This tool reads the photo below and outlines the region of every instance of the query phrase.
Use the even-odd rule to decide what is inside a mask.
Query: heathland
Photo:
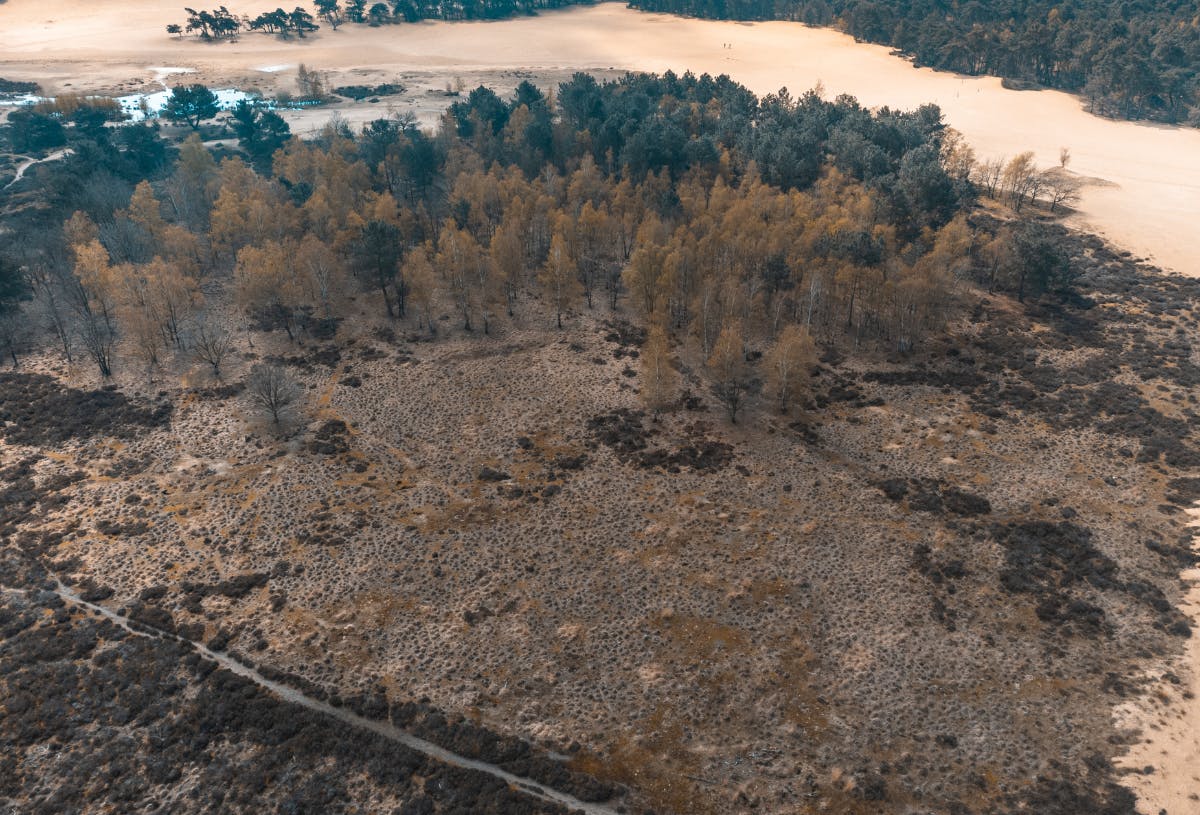
[[[0,69],[60,98],[12,115],[0,139],[39,147],[12,158],[0,200],[0,347],[13,368],[0,375],[0,799],[21,811],[541,812],[1020,813],[1188,812],[1200,792],[1184,723],[1196,715],[1184,571],[1195,564],[1187,512],[1200,496],[1198,280],[1164,272],[1077,226],[1102,215],[1106,191],[1126,203],[1168,189],[1164,151],[1144,154],[1158,181],[1087,186],[1093,162],[1116,174],[1120,163],[1088,138],[1195,137],[1090,118],[1063,94],[1015,94],[972,81],[921,71],[854,44],[867,108],[822,74],[792,83],[783,57],[770,78],[771,38],[806,29],[678,21],[602,7],[503,23],[340,28],[286,41],[254,34],[220,45],[147,36],[138,55],[99,37],[67,54],[57,22]],[[110,122],[111,106],[63,91],[144,91],[151,59],[160,78],[279,92],[367,86],[366,99],[299,111],[248,104],[217,114],[202,88],[178,95],[175,124]],[[729,63],[752,78],[621,73],[623,48],[658,54],[679,31],[665,70]],[[997,150],[969,112],[985,115],[985,95],[1041,136]],[[1165,244],[1190,269],[1183,223],[1197,208],[1145,199],[1172,212]],[[1073,127],[1068,141],[1035,117],[1045,100]],[[582,19],[621,27],[634,42],[573,27]],[[822,79],[824,90],[756,95],[751,91]],[[943,115],[920,92],[958,86]],[[83,10],[102,31],[111,8]]]

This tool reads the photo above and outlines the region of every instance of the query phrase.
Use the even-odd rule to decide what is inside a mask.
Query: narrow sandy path
[[[603,805],[587,802],[508,772],[493,764],[461,756],[406,732],[389,723],[366,718],[308,696],[286,685],[268,679],[252,668],[223,653],[214,652],[198,642],[182,640],[204,657],[245,678],[285,700],[331,717],[351,726],[369,731],[443,763],[482,772],[501,780],[531,797],[591,815],[617,815],[617,810]],[[135,635],[156,638],[160,634],[146,631],[144,626],[134,627],[130,619],[103,606],[86,601],[59,582],[56,592],[66,603],[97,613]]]
[[[3,189],[7,189],[21,180],[28,169],[35,165],[59,160],[73,153],[71,149],[64,149],[55,152],[41,159],[37,159],[29,158],[18,167],[14,178],[8,182]]]

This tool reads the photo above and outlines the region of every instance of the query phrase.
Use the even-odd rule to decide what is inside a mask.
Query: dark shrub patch
[[[645,414],[641,411],[623,408],[588,419],[587,426],[592,438],[592,446],[602,444],[612,449],[620,460],[627,461],[636,453],[645,449],[652,432],[643,427],[642,420]]]
[[[987,499],[933,479],[925,478],[894,478],[879,482],[877,486],[889,500],[896,502],[907,501],[908,509],[933,513],[949,513],[961,516],[974,516],[988,514],[992,511],[990,503]]]
[[[349,430],[345,422],[339,419],[328,420],[315,432],[312,440],[308,442],[307,449],[312,453],[322,455],[335,455],[349,452]]]
[[[128,397],[113,386],[97,390],[87,391],[66,387],[53,378],[38,374],[10,373],[0,373],[0,436],[10,443],[35,446],[55,446],[74,438],[88,438],[99,435],[132,438],[144,430],[164,427],[168,424],[172,408],[168,402],[154,403],[144,399]]]

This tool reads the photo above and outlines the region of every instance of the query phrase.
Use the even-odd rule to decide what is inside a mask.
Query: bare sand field
[[[303,41],[253,34],[231,43],[207,44],[189,38],[179,42],[165,33],[166,23],[183,21],[181,4],[152,0],[83,3],[76,0],[10,0],[0,8],[0,76],[41,81],[49,91],[96,89],[126,92],[149,85],[153,73],[147,65],[195,67],[197,81],[268,90],[288,86],[299,62],[330,73],[334,85],[371,78],[403,78],[415,91],[393,105],[430,121],[448,99],[430,91],[461,75],[468,84],[485,81],[503,91],[527,76],[547,85],[576,70],[666,70],[727,73],[760,94],[785,86],[798,93],[821,81],[829,94],[850,93],[866,104],[911,107],[931,101],[941,106],[949,123],[965,134],[981,156],[1006,156],[1033,149],[1042,165],[1056,164],[1060,147],[1071,148],[1073,172],[1103,182],[1088,186],[1074,222],[1161,266],[1185,274],[1200,274],[1200,248],[1192,237],[1193,220],[1200,209],[1200,131],[1106,120],[1085,113],[1078,98],[1057,91],[1023,92],[1002,89],[999,79],[962,77],[915,67],[882,47],[857,43],[841,33],[784,22],[752,24],[695,20],[635,12],[615,3],[548,13],[531,18],[489,23],[427,23],[373,28],[353,25],[323,30]],[[352,122],[387,113],[387,104],[340,105],[337,113]],[[325,122],[326,112],[307,112],[295,116],[301,129]],[[260,11],[259,5],[241,0],[228,5],[236,13]]]

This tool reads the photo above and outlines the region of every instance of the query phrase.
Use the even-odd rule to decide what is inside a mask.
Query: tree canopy
[[[490,334],[493,324],[534,306],[547,326],[570,328],[584,309],[625,311],[661,332],[651,344],[655,406],[673,399],[672,346],[684,346],[721,381],[718,396],[735,419],[752,386],[737,356],[765,353],[772,397],[781,410],[801,406],[814,342],[908,351],[945,326],[956,305],[956,281],[974,267],[973,246],[997,247],[979,253],[988,285],[1036,295],[1069,285],[1051,241],[1017,229],[1002,241],[974,235],[963,214],[975,195],[970,154],[932,105],[909,111],[865,109],[852,98],[778,92],[759,98],[728,78],[666,73],[601,82],[580,73],[549,94],[525,82],[508,98],[478,87],[449,108],[437,133],[423,132],[407,119],[380,119],[354,131],[332,124],[308,142],[293,137],[278,114],[245,101],[230,118],[242,153],[211,153],[194,137],[175,152],[147,125],[92,129],[75,124],[65,128],[73,153],[36,171],[42,217],[58,217],[63,229],[31,230],[26,260],[65,352],[76,342],[107,372],[123,347],[147,365],[211,332],[201,313],[206,296],[225,290],[255,327],[299,337],[337,330],[355,286],[389,320],[414,320],[433,335],[438,314],[458,316],[446,329]],[[1001,179],[991,193],[1015,196]]]
[[[217,95],[203,84],[192,84],[175,86],[168,97],[162,111],[163,116],[172,120],[185,122],[195,129],[202,120],[213,118],[219,111]]]

